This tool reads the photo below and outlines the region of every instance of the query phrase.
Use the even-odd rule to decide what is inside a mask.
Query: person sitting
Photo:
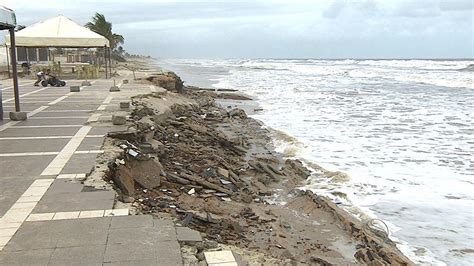
[[[47,75],[49,74],[48,70],[44,69],[43,69],[36,74],[37,78],[37,80],[34,84],[34,86],[39,86],[39,84],[46,76]]]

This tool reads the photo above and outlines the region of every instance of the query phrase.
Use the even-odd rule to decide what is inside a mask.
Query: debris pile
[[[115,132],[108,134],[123,151],[115,161],[109,164],[110,172],[107,178],[116,186],[123,202],[130,202],[143,213],[176,217],[181,225],[200,231],[205,240],[257,250],[282,261],[326,264],[325,256],[334,257],[332,263],[348,262],[333,250],[328,239],[331,235],[314,230],[311,222],[322,217],[328,220],[333,219],[330,213],[322,210],[322,206],[307,196],[290,192],[302,184],[311,173],[299,160],[285,159],[273,151],[268,131],[257,121],[248,117],[242,109],[223,110],[214,103],[214,96],[206,91],[186,91],[186,96],[191,98],[198,104],[192,105],[174,104],[168,111],[157,112],[160,100],[154,105],[153,97],[160,99],[160,94],[133,98],[134,109],[129,120],[129,129],[124,132]],[[288,202],[284,207],[270,203],[277,195],[286,198]],[[371,262],[370,256],[361,256],[360,261]],[[339,230],[337,225],[323,225],[330,229]]]
[[[172,91],[180,93],[183,92],[183,82],[180,77],[173,72],[165,72],[158,74],[154,74],[147,77],[145,79],[153,84],[163,88],[169,91]]]

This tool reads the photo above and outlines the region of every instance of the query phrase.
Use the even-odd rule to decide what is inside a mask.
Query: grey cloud
[[[46,5],[33,5],[27,0],[6,0],[17,12],[18,23],[27,25],[61,13],[72,18],[81,24],[87,22],[96,11],[103,13],[113,22],[115,31],[125,36],[125,49],[133,53],[141,53],[161,57],[319,57],[329,58],[336,57],[473,57],[472,14],[467,0],[337,0],[329,2],[322,0],[276,0],[194,1],[140,0],[133,2],[105,0],[99,2],[90,0],[59,0],[57,5],[52,4],[56,0],[43,0]]]
[[[439,4],[440,9],[444,11],[453,11],[466,10],[470,10],[474,9],[474,2],[471,0],[441,0]]]
[[[440,16],[441,12],[438,5],[438,1],[422,0],[418,0],[416,1],[412,0],[408,1],[402,2],[397,11],[397,15],[408,17],[433,17]]]

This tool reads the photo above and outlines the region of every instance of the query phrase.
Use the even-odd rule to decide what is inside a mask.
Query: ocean
[[[349,211],[363,219],[378,218],[386,222],[390,229],[390,237],[396,241],[400,249],[415,262],[429,264],[474,265],[474,89],[472,65],[474,60],[308,60],[232,59],[226,60],[174,59],[157,61],[158,65],[176,72],[190,85],[218,88],[237,89],[253,97],[263,109],[251,116],[264,122],[267,126],[285,133],[275,135],[274,143],[279,151],[290,157],[300,158],[316,170],[320,166],[328,170],[344,172],[343,178],[327,178],[315,172],[305,188],[330,197]]]

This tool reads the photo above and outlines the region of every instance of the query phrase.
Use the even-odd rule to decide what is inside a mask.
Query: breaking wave
[[[471,179],[474,174],[474,165],[472,133],[474,128],[474,85],[472,72],[473,60],[340,60],[296,59],[280,60],[266,59],[262,60],[206,60],[202,64],[207,69],[220,66],[230,74],[218,77],[213,87],[238,89],[255,98],[263,109],[253,116],[276,130],[272,131],[275,148],[286,156],[302,158],[313,173],[306,188],[330,197],[336,202],[361,219],[378,217],[386,222],[392,232],[391,238],[396,239],[400,248],[417,263],[435,264],[472,265],[474,261],[474,252],[462,252],[472,249],[474,230],[472,214],[474,184]]]

